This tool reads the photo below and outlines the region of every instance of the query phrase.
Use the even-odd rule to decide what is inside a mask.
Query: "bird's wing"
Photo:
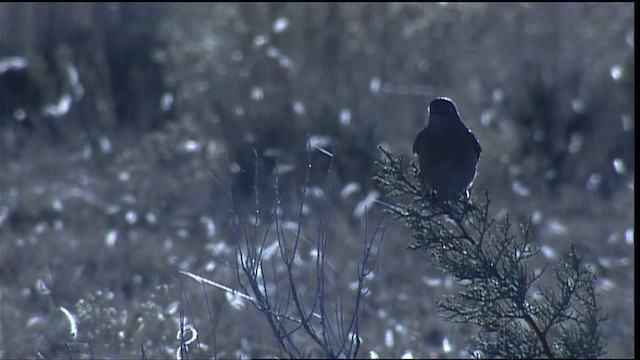
[[[481,147],[477,139],[473,133],[469,130],[469,133],[470,137],[473,141],[473,147],[478,157],[479,157],[482,151]]]
[[[418,154],[419,146],[419,144],[423,141],[422,138],[425,137],[425,132],[426,128],[425,128],[418,134],[413,144],[413,152],[414,154]]]

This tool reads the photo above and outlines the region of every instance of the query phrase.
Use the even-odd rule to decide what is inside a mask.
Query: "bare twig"
[[[336,156],[332,152],[322,151],[331,158],[326,175],[324,197],[314,240],[305,239],[302,232],[305,221],[306,196],[309,186],[311,166],[311,152],[309,155],[297,215],[297,227],[291,234],[285,233],[282,219],[284,213],[278,172],[276,168],[273,189],[273,204],[266,216],[262,213],[258,179],[257,152],[253,152],[256,162],[254,193],[255,206],[250,226],[240,215],[235,204],[230,177],[226,177],[229,202],[229,213],[236,264],[236,275],[240,291],[187,271],[180,272],[204,285],[209,285],[251,302],[264,316],[280,348],[288,357],[299,358],[311,356],[313,348],[319,349],[326,358],[356,358],[360,347],[360,313],[363,308],[363,300],[368,291],[365,285],[366,278],[376,269],[376,260],[385,229],[385,218],[381,219],[372,235],[365,232],[363,252],[358,260],[356,276],[358,286],[351,305],[347,307],[341,291],[328,286],[325,277],[328,270],[342,271],[329,262],[328,255],[332,210],[333,162]],[[312,275],[315,280],[315,290],[312,295],[307,292],[308,286],[300,281],[300,273],[308,268],[300,269],[300,248],[302,239],[315,245],[315,264]],[[264,267],[266,245],[274,237],[279,251],[275,255],[270,251],[271,266]],[[367,214],[365,226],[369,227]]]

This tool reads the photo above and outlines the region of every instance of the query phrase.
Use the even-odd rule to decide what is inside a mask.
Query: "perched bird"
[[[468,190],[476,175],[476,168],[481,152],[481,148],[475,136],[464,124],[458,113],[455,105],[452,100],[444,97],[438,97],[430,103],[428,110],[428,124],[417,136],[413,146],[413,152],[418,155],[421,178],[431,191],[436,201],[456,201],[461,194],[468,198]]]

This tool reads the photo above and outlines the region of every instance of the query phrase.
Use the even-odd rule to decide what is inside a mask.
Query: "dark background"
[[[488,188],[496,215],[508,211],[516,222],[532,218],[537,240],[550,264],[574,242],[586,250],[586,259],[599,278],[600,307],[611,317],[604,327],[610,357],[634,356],[634,239],[635,109],[634,4],[123,4],[4,4],[0,5],[0,357],[69,356],[64,344],[70,342],[74,357],[141,357],[141,343],[147,356],[165,357],[176,351],[180,299],[190,299],[189,323],[199,325],[202,356],[251,357],[279,355],[272,337],[257,310],[235,311],[220,291],[208,289],[214,320],[208,316],[201,287],[176,272],[181,267],[231,286],[236,284],[229,228],[226,176],[229,171],[239,208],[250,208],[255,185],[268,198],[277,164],[286,206],[295,208],[309,155],[305,149],[308,138],[334,153],[333,220],[331,230],[336,274],[354,274],[365,222],[353,209],[376,190],[372,182],[380,144],[411,159],[411,144],[424,123],[427,104],[436,96],[450,96],[484,148],[473,194]],[[423,254],[406,250],[412,239],[400,223],[391,223],[365,311],[362,356],[397,357],[409,352],[416,357],[466,357],[475,328],[445,323],[436,316],[433,302],[452,289]],[[318,194],[326,176],[329,157],[313,149],[310,187]],[[79,322],[78,338],[71,339],[60,305],[74,313]],[[322,198],[309,199],[310,234]],[[346,185],[358,185],[356,193],[339,195]],[[370,223],[379,218],[379,208],[373,208]],[[442,347],[444,339],[452,346],[450,353]],[[352,280],[337,277],[336,286]]]

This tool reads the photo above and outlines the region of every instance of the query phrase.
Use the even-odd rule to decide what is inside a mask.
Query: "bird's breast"
[[[478,154],[475,146],[476,142],[475,137],[465,129],[464,131],[448,131],[426,132],[423,136],[418,138],[416,145],[420,166],[424,179],[429,183],[442,183],[459,181],[468,183],[473,180],[478,159]]]

